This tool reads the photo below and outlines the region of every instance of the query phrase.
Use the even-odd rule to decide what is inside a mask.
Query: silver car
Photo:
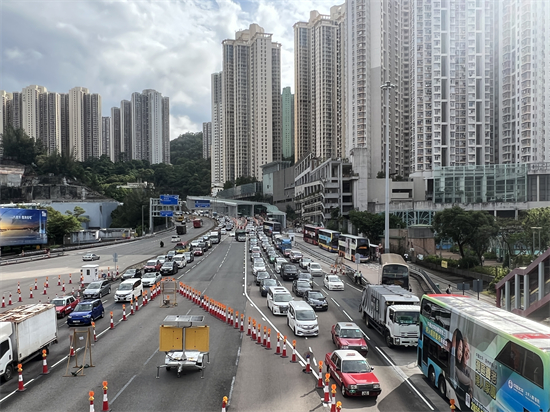
[[[310,264],[309,262],[308,269],[309,273],[313,276],[323,276],[323,271],[320,264],[315,262],[311,262]]]
[[[96,281],[90,283],[83,292],[83,298],[85,299],[100,298],[105,295],[110,294],[111,290],[111,284],[106,280],[102,280]]]
[[[280,273],[281,267],[284,264],[289,262],[284,258],[277,258],[275,262],[275,271],[276,273]]]
[[[145,273],[142,277],[142,285],[145,287],[150,287],[157,283],[161,281],[162,277],[160,273],[158,272],[147,272],[149,273]]]

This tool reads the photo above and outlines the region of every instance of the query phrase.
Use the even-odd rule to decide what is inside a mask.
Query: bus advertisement
[[[47,218],[47,210],[41,209],[5,208],[0,208],[0,246],[34,245],[47,244],[48,240],[46,232]]]
[[[369,239],[362,237],[352,235],[340,234],[338,241],[338,252],[339,256],[343,257],[348,260],[359,263],[364,262],[369,260]]]
[[[304,225],[303,230],[303,240],[306,242],[317,246],[318,244],[318,234],[320,227],[318,226],[308,225]]]
[[[445,397],[455,400],[455,406],[463,411],[483,412],[492,411],[550,411],[550,327],[466,296],[465,295],[424,295],[421,302],[420,326],[421,334],[418,345],[418,365],[422,372]]]
[[[392,253],[380,254],[381,264],[381,284],[390,285],[398,285],[405,289],[409,290],[409,267],[401,255]]]
[[[324,228],[319,230],[318,234],[319,242],[319,247],[330,252],[338,252],[338,239],[341,233],[336,231],[325,229]]]
[[[277,221],[265,221],[263,224],[263,230],[266,235],[270,237],[272,236],[273,232],[276,232],[281,233],[281,223]]]

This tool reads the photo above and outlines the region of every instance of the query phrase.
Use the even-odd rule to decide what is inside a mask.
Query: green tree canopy
[[[349,212],[349,218],[352,224],[357,228],[358,232],[362,233],[369,238],[369,242],[378,243],[384,235],[385,227],[385,214],[376,214],[366,211],[357,211],[353,210]],[[405,223],[396,215],[390,214],[390,229],[402,228],[406,227]]]
[[[14,129],[11,125],[6,130],[2,135],[2,145],[4,158],[8,158],[24,165],[31,165],[36,162],[37,157],[43,153],[42,144],[33,138],[28,136],[22,128],[18,129]]]
[[[48,213],[46,231],[48,238],[48,242],[51,244],[63,244],[63,240],[64,236],[72,232],[80,230],[82,227],[78,217],[71,213],[65,215],[49,206],[47,206],[46,209]],[[77,212],[75,207],[75,212]]]

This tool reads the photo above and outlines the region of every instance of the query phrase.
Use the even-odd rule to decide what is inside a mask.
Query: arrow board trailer
[[[157,366],[157,380],[159,376],[160,367],[170,371],[172,367],[177,369],[177,377],[181,377],[181,373],[184,369],[197,370],[201,370],[201,378],[204,378],[204,370],[209,362],[209,326],[204,325],[204,316],[200,315],[167,315],[160,326],[159,335],[160,340],[159,349],[161,352],[165,352],[165,364]]]

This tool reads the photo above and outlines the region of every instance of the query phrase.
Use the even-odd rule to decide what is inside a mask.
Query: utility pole
[[[389,232],[389,204],[390,200],[389,165],[390,162],[389,157],[389,148],[390,144],[389,137],[389,105],[390,89],[397,87],[388,81],[380,87],[385,91],[385,145],[386,143],[385,152],[385,238],[384,253],[390,253]]]

